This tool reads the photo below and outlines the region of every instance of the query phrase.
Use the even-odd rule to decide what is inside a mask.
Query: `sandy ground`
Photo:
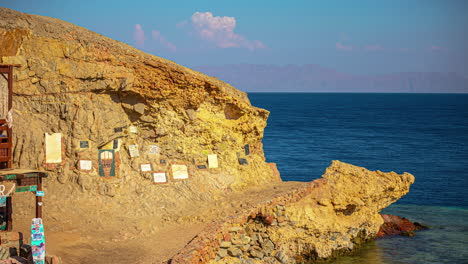
[[[154,226],[160,226],[160,228],[147,229],[148,224],[138,230],[127,230],[121,226],[122,219],[118,222],[110,222],[101,230],[97,230],[73,227],[66,223],[47,223],[48,226],[60,226],[60,231],[55,231],[54,228],[46,229],[46,249],[48,254],[60,256],[64,264],[126,264],[133,263],[138,264],[161,263],[171,258],[211,222],[240,211],[248,206],[271,199],[276,195],[287,192],[305,185],[305,183],[295,182],[284,182],[257,189],[253,189],[240,193],[232,193],[218,200],[205,204],[202,208],[198,205],[194,208],[188,208],[190,217],[187,221],[173,221],[162,223],[155,219],[134,219],[130,216],[122,221],[138,221],[149,223]]]

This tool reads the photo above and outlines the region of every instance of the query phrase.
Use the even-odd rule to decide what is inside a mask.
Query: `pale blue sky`
[[[317,64],[344,72],[363,74],[415,71],[458,72],[468,77],[468,0],[410,0],[312,1],[242,1],[211,0],[197,1],[153,1],[135,0],[131,1],[59,0],[0,0],[0,5],[19,11],[63,19],[110,37],[138,47],[147,52],[169,59],[186,66],[234,64],[240,63],[263,64]],[[145,42],[138,44],[135,38],[144,34]],[[216,17],[232,17],[225,20]]]

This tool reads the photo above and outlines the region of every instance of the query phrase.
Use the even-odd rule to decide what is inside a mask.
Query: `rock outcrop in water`
[[[238,263],[239,258],[249,259],[255,263],[300,263],[307,261],[327,260],[343,254],[350,254],[363,243],[377,237],[378,232],[384,221],[379,212],[409,192],[409,187],[414,181],[414,176],[408,173],[398,174],[391,172],[370,171],[366,169],[337,161],[333,161],[321,178],[291,193],[276,198],[266,203],[256,205],[252,208],[246,208],[242,214],[230,218],[230,223],[223,222],[201,234],[182,253],[174,258],[176,263],[195,263],[211,261],[213,263]]]
[[[46,169],[50,176],[45,182],[44,221],[48,234],[48,250],[63,257],[66,263],[147,263],[166,259],[178,252],[172,259],[172,263],[232,262],[244,258],[254,261],[268,261],[286,263],[308,259],[327,259],[341,252],[349,252],[362,242],[375,237],[383,221],[378,212],[407,193],[414,178],[409,174],[371,172],[365,169],[336,161],[327,169],[322,179],[309,183],[282,183],[275,165],[266,163],[261,142],[269,112],[251,105],[246,95],[227,84],[169,61],[139,51],[127,45],[57,19],[31,15],[0,8],[0,63],[19,65],[14,74],[14,167]],[[17,229],[27,232],[33,209],[30,197],[17,195],[14,200]],[[46,155],[45,133],[62,133],[53,147],[60,153],[53,163]],[[155,184],[152,172],[166,173],[167,184]],[[184,169],[186,165],[189,178],[184,180]],[[149,167],[150,173],[141,170]]]

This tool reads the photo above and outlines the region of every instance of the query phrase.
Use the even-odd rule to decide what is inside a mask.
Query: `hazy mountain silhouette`
[[[399,93],[468,93],[468,78],[452,72],[406,72],[376,75],[357,75],[342,73],[335,70],[312,64],[302,65],[286,65],[282,66],[274,65],[242,64],[230,64],[232,65],[212,66],[198,66],[193,68],[199,71],[218,78],[233,85],[237,88],[249,92],[376,92]]]

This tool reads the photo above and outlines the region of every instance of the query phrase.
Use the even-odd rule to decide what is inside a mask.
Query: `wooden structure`
[[[7,222],[5,230],[7,231],[11,231],[13,226],[12,212],[13,212],[12,204],[11,199],[12,199],[11,194],[15,193],[26,192],[32,192],[36,194],[36,218],[42,218],[42,196],[39,195],[42,191],[42,178],[47,177],[47,173],[45,172],[35,170],[15,169],[7,169],[3,170],[0,170],[0,186],[6,183],[15,184],[15,188],[9,196],[7,197],[5,215]],[[6,193],[10,190],[5,190]]]
[[[42,218],[42,196],[38,196],[42,193],[42,178],[47,177],[47,173],[35,170],[17,169],[12,169],[12,128],[8,122],[11,114],[12,106],[13,82],[13,68],[21,65],[7,64],[0,64],[0,151],[0,186],[3,190],[3,193],[0,193],[0,197],[10,191],[5,189],[5,185],[16,186],[10,195],[6,196],[6,207],[0,207],[0,212],[6,221],[6,227],[0,228],[7,231],[12,231],[12,211],[11,194],[16,192],[26,192],[28,191],[36,193],[36,218]]]
[[[12,164],[12,129],[8,126],[7,121],[8,117],[8,113],[12,108],[13,75],[13,67],[18,65],[0,65],[0,131],[0,169],[11,168]]]

